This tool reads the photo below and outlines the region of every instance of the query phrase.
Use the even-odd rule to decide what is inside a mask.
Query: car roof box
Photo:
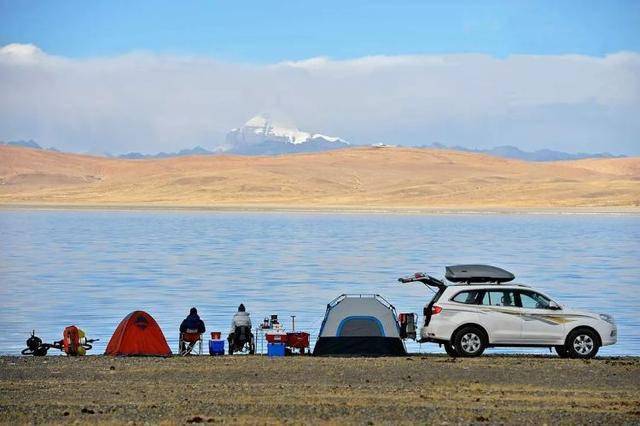
[[[483,283],[493,282],[498,283],[508,282],[514,280],[515,276],[511,273],[503,269],[494,266],[486,265],[454,265],[446,267],[445,279],[452,282]]]

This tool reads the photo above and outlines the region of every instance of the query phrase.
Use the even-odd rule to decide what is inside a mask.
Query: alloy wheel
[[[580,334],[573,340],[573,347],[576,352],[581,355],[586,355],[590,354],[593,350],[594,346],[594,342],[591,336],[584,334]]]
[[[480,338],[476,333],[468,332],[461,337],[460,344],[461,349],[470,354],[476,353],[480,348],[482,343]]]

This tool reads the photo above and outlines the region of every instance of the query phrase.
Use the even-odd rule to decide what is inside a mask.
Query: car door
[[[522,329],[522,339],[524,343],[539,344],[559,344],[563,342],[564,334],[564,320],[558,308],[554,309],[551,306],[558,306],[554,304],[546,296],[531,290],[519,290],[517,295],[518,299],[518,303],[522,309],[523,326]]]
[[[517,344],[521,343],[522,328],[523,322],[521,312],[521,308],[517,306],[515,291],[512,289],[486,289],[479,307],[481,324],[486,328],[489,335],[490,344]]]

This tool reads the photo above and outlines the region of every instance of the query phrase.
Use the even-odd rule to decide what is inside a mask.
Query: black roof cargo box
[[[494,282],[499,283],[512,281],[515,277],[512,273],[500,268],[488,265],[453,265],[446,267],[446,272],[445,277],[448,281],[455,282],[479,283]]]

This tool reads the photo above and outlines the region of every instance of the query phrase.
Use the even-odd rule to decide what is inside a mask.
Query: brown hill
[[[177,206],[191,207],[336,208],[359,209],[510,208],[623,207],[640,207],[640,158],[589,160],[552,163],[531,163],[471,153],[431,149],[393,148],[355,148],[319,153],[271,157],[203,156],[148,160],[111,159],[6,146],[0,146],[0,204],[19,204]]]

